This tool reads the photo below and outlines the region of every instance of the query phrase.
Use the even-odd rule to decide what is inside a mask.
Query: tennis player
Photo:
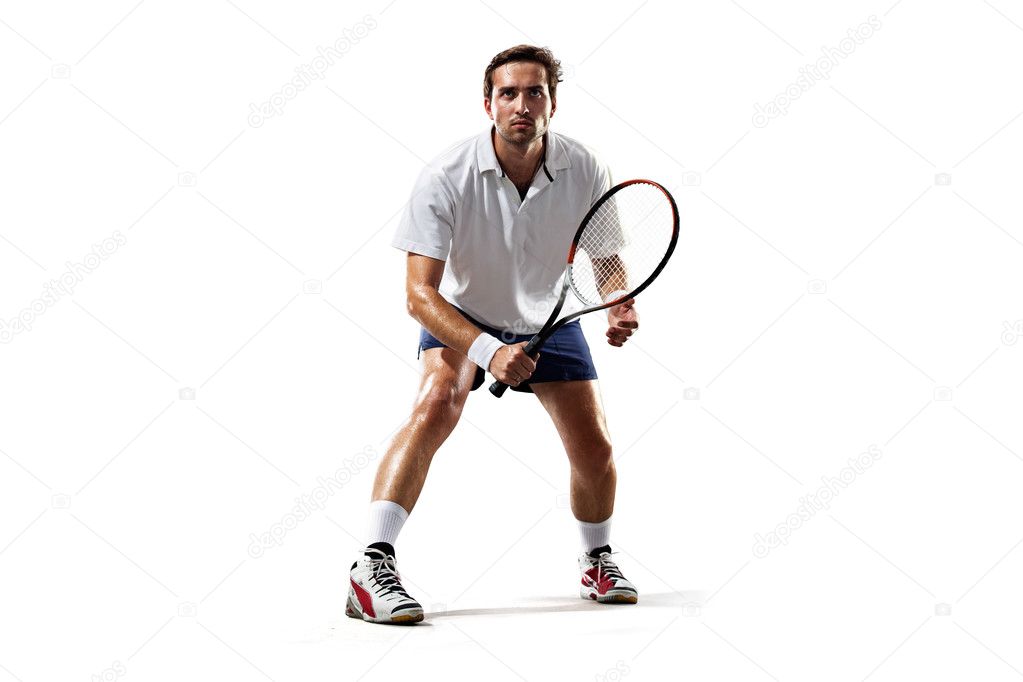
[[[612,186],[609,172],[586,146],[548,129],[556,108],[556,90],[561,74],[560,63],[548,49],[521,44],[497,54],[485,70],[483,105],[493,125],[481,134],[457,144],[422,171],[392,243],[407,254],[407,310],[422,326],[419,344],[424,369],[411,416],[397,434],[377,469],[369,515],[367,547],[351,568],[347,615],[375,623],[413,623],[423,620],[423,607],[403,588],[396,566],[394,542],[421,492],[433,456],[457,424],[468,394],[483,384],[485,370],[518,392],[534,393],[554,421],[571,464],[570,502],[582,539],[580,596],[602,603],[637,603],[638,593],[612,560],[609,536],[616,484],[616,471],[592,359],[578,319],[558,329],[534,360],[522,348],[548,317],[573,235],[591,205]],[[633,299],[608,309],[607,343],[620,348],[639,327]]]

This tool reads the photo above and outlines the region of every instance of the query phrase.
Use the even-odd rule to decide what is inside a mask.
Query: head
[[[484,106],[489,117],[494,121],[497,132],[507,142],[516,146],[523,146],[543,137],[549,126],[549,122],[556,109],[556,89],[562,73],[559,62],[548,49],[525,45],[520,45],[499,53],[492,59],[485,72],[484,79]]]

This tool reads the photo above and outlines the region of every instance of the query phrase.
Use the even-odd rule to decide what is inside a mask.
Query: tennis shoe
[[[364,555],[351,566],[349,591],[345,615],[354,618],[360,618],[366,622],[397,624],[412,624],[423,620],[424,616],[422,606],[410,596],[402,585],[396,566],[393,547],[386,543],[375,543],[365,549]]]
[[[623,576],[619,568],[611,558],[610,546],[605,545],[579,557],[579,566],[582,573],[580,595],[583,599],[595,600],[600,603],[618,603],[635,604],[638,600],[638,592],[635,586]]]

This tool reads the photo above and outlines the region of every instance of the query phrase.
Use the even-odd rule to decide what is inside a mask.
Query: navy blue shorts
[[[590,353],[578,319],[563,326],[549,338],[541,348],[536,369],[529,379],[510,389],[522,392],[533,392],[530,384],[558,381],[585,380],[594,380],[598,378]],[[465,317],[482,331],[492,335],[506,343],[513,344],[529,341],[535,334],[513,335],[485,325],[473,319],[462,310],[455,308]],[[446,346],[424,328],[420,330],[419,351]],[[485,371],[478,367],[471,390],[477,390],[485,381]]]

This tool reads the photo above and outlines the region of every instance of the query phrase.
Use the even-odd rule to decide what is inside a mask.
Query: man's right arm
[[[535,361],[522,351],[524,344],[506,345],[499,340],[481,331],[464,317],[440,295],[438,290],[445,267],[445,261],[410,252],[407,258],[407,276],[406,283],[407,309],[410,315],[439,340],[447,346],[470,357],[476,363],[492,373],[498,380],[511,385],[516,385],[530,376],[535,369]]]
[[[464,354],[479,335],[480,330],[463,316],[439,294],[438,290],[444,270],[445,261],[409,252],[407,259],[407,275],[406,288],[408,313],[445,345]]]

